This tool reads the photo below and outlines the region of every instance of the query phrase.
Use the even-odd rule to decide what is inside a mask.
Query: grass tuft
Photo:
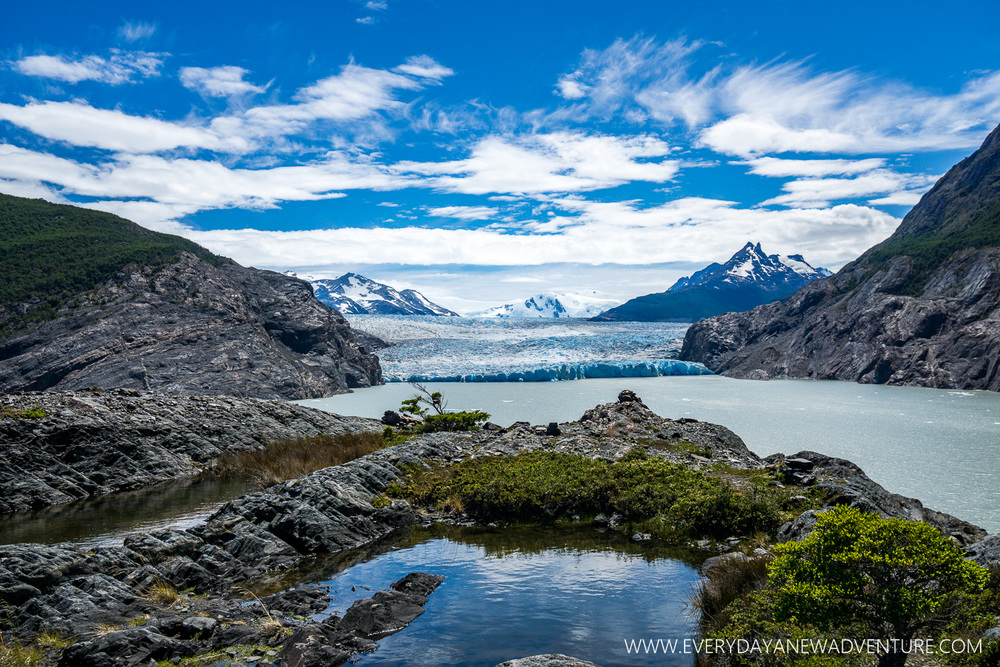
[[[383,433],[363,432],[353,432],[333,436],[325,434],[278,441],[258,450],[225,453],[217,459],[216,464],[208,473],[214,476],[251,480],[262,488],[290,479],[296,478],[320,469],[345,463],[383,448],[388,442]]]
[[[7,667],[34,667],[41,664],[44,658],[44,652],[41,647],[34,645],[25,645],[14,639],[8,639],[0,635],[0,665]]]
[[[158,578],[143,595],[143,599],[153,604],[171,606],[179,600],[179,594],[177,588],[172,584]]]
[[[698,585],[692,598],[692,605],[700,616],[700,628],[703,634],[719,631],[727,625],[730,619],[729,609],[731,604],[752,591],[764,588],[767,583],[769,557],[757,557],[743,558],[736,557],[727,559],[712,570],[709,578]]]

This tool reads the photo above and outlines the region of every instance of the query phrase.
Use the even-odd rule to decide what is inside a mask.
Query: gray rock
[[[287,402],[218,396],[173,396],[131,390],[52,392],[0,396],[0,439],[4,444],[4,455],[0,461],[0,514],[30,510],[98,495],[141,487],[198,474],[224,452],[257,449],[272,441],[326,433],[334,435],[350,431],[382,431],[380,424],[373,420],[339,416]],[[46,414],[41,418],[20,418],[10,415],[31,408],[41,408]],[[66,406],[72,406],[72,415],[66,416]],[[140,551],[163,547],[148,546]]]
[[[561,654],[543,654],[506,661],[495,666],[497,667],[601,667],[594,663]]]
[[[74,297],[75,307],[62,309],[59,317],[0,341],[0,390],[10,392],[56,389],[75,390],[90,387],[117,387],[175,393],[221,394],[289,399],[320,397],[382,382],[378,359],[356,340],[344,316],[316,299],[308,282],[274,272],[246,268],[224,258],[217,267],[185,251],[175,263],[158,269],[130,264],[102,286]],[[6,304],[0,304],[0,322],[5,319]]]
[[[780,527],[777,532],[777,538],[778,542],[800,541],[809,535],[815,527],[817,521],[817,517],[821,512],[814,510],[807,510],[791,521],[787,522]]]
[[[183,620],[181,628],[183,635],[187,638],[206,638],[212,635],[215,630],[218,623],[216,619],[209,617],[190,617]]]
[[[1000,535],[989,535],[966,548],[966,552],[969,557],[978,564],[984,566],[988,566],[992,564],[1000,564]]]

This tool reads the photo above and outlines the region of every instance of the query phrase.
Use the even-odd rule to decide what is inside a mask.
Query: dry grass
[[[100,623],[95,628],[95,634],[98,636],[102,636],[122,630],[123,626],[119,624],[107,623]]]
[[[142,597],[147,601],[153,604],[171,606],[177,602],[179,598],[179,594],[177,588],[169,582],[159,579],[152,584]]]
[[[8,640],[0,636],[0,665],[7,667],[33,667],[40,664],[44,658],[44,653],[40,647],[31,645],[24,645],[15,640]]]
[[[762,588],[767,583],[769,557],[730,558],[713,569],[708,580],[700,583],[692,597],[692,605],[700,614],[700,626],[703,634],[719,630],[727,625],[729,618],[729,607],[731,603],[751,591]]]
[[[275,442],[260,450],[226,453],[218,458],[215,465],[208,473],[214,476],[246,479],[251,480],[262,488],[324,468],[341,464],[376,451],[385,445],[382,433],[364,432],[354,432],[333,436],[324,434]]]
[[[64,638],[59,632],[49,631],[51,632],[44,632],[38,635],[35,640],[38,645],[44,648],[49,648],[57,650],[62,650],[69,647],[75,643],[73,639]]]

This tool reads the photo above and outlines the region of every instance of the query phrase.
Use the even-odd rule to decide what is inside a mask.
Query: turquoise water
[[[451,409],[481,409],[493,414],[492,421],[505,425],[521,420],[538,424],[578,419],[587,408],[615,400],[620,389],[633,388],[655,412],[669,418],[689,417],[725,425],[738,434],[757,455],[812,450],[852,460],[890,491],[921,499],[926,505],[980,525],[991,532],[1000,532],[1000,394],[806,380],[747,381],[715,376],[592,379],[569,382],[494,384],[472,383],[435,383],[434,390],[443,392]],[[341,414],[380,417],[386,409],[398,409],[401,400],[413,396],[414,388],[405,384],[390,384],[323,399],[300,401],[304,404]]]
[[[328,613],[345,611],[355,599],[368,596],[414,570],[444,575],[446,580],[430,597],[424,614],[405,630],[379,641],[378,651],[359,657],[357,665],[489,666],[518,657],[543,653],[562,653],[606,665],[692,665],[692,655],[639,655],[626,653],[625,640],[653,638],[680,640],[694,635],[695,615],[688,602],[698,580],[698,556],[648,543],[635,544],[616,534],[600,533],[588,527],[576,530],[542,528],[522,529],[419,529],[389,550],[339,573],[312,579],[330,585],[334,599]]]

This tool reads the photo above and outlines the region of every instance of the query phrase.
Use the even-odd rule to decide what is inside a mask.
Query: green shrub
[[[406,481],[391,488],[388,493],[411,499],[418,504],[465,511],[483,521],[502,520],[549,520],[569,514],[595,514],[599,512],[618,512],[631,521],[643,521],[646,528],[666,538],[714,537],[761,532],[773,533],[777,526],[777,511],[749,493],[734,489],[729,483],[699,471],[652,456],[637,448],[617,462],[590,459],[584,456],[546,451],[529,452],[507,457],[482,457],[449,465],[411,470]]]
[[[775,546],[776,557],[771,570],[771,585],[775,592],[775,616],[777,620],[809,624],[824,630],[852,627],[863,627],[870,638],[910,640],[922,631],[940,629],[955,612],[962,595],[981,592],[990,579],[987,571],[968,560],[957,546],[928,524],[900,519],[887,519],[852,508],[840,506],[821,515],[813,532],[802,541]],[[891,651],[880,657],[880,665],[903,665],[906,659],[906,653]]]

